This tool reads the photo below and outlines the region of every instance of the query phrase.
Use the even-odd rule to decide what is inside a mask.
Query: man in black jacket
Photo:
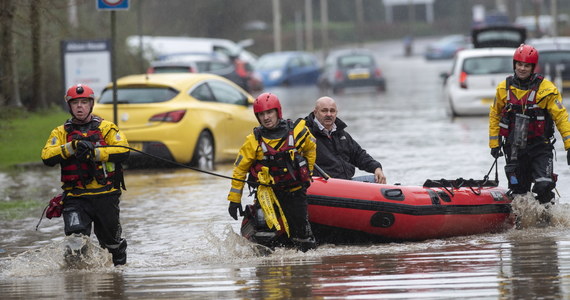
[[[382,170],[382,165],[368,154],[345,130],[347,126],[344,122],[337,118],[338,110],[334,99],[327,97],[321,97],[316,102],[315,109],[305,118],[307,126],[313,135],[317,140],[317,153],[316,164],[326,172],[333,178],[350,179],[354,176],[356,167],[364,171],[374,174],[374,182],[385,184],[386,178]]]

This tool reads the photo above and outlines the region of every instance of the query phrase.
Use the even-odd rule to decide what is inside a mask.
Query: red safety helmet
[[[277,109],[278,117],[280,120],[282,117],[282,110],[280,102],[277,96],[271,93],[261,93],[255,100],[253,104],[254,114],[256,114],[265,111],[273,109]]]
[[[78,84],[69,88],[66,93],[65,98],[66,103],[67,103],[71,100],[79,98],[89,98],[93,100],[94,100],[95,96],[94,92],[89,86],[82,84]]]
[[[538,63],[539,58],[539,54],[538,50],[533,47],[529,45],[521,44],[516,50],[513,56],[513,69],[517,61],[533,64],[535,67]],[[534,71],[534,66],[533,69]]]

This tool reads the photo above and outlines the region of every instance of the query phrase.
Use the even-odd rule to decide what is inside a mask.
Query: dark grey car
[[[344,49],[335,51],[330,53],[326,60],[324,68],[318,80],[319,87],[323,90],[331,90],[335,94],[343,92],[346,88],[371,87],[381,91],[386,91],[386,81],[381,71],[376,62],[373,52],[367,49]]]

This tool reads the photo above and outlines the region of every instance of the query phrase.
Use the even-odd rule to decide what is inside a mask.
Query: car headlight
[[[270,80],[276,80],[282,77],[282,71],[280,70],[275,70],[277,71],[272,71],[269,75]]]

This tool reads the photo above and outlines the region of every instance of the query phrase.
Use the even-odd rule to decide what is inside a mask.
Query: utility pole
[[[557,4],[557,0],[551,0],[550,11],[551,11],[552,25],[552,36],[556,37],[557,35],[558,37],[558,23],[557,10],[558,12]]]
[[[328,24],[328,0],[320,0],[321,20],[321,26],[322,44],[322,48],[323,58],[327,57],[329,50]]]
[[[306,34],[305,32],[306,40],[306,51],[310,52],[314,51],[313,32],[313,21],[312,4],[312,0],[305,0],[305,26]]]
[[[363,39],[364,33],[364,17],[363,4],[363,0],[357,0],[355,1],[355,5],[357,24],[357,41],[360,47],[361,46],[363,45],[364,37]]]
[[[274,51],[277,52],[281,51],[282,47],[281,42],[281,19],[280,0],[272,0],[273,8],[273,23],[274,45]]]

